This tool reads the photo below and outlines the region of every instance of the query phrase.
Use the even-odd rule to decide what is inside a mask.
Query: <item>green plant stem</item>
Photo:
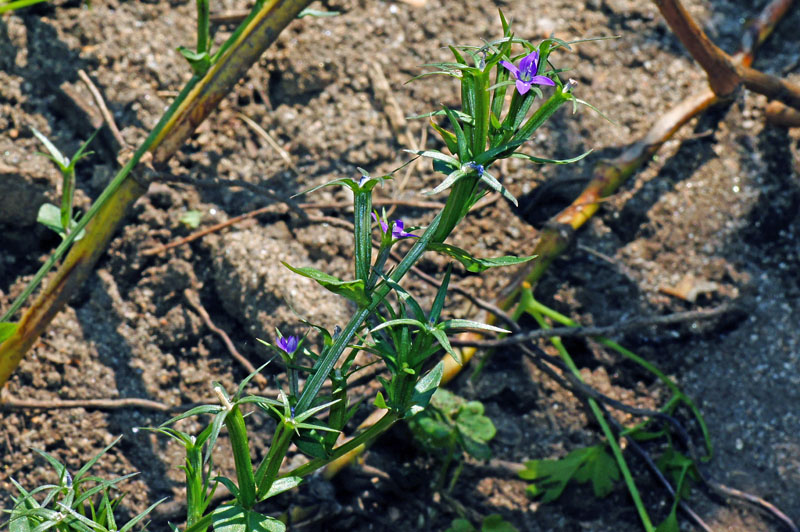
[[[361,327],[366,319],[381,303],[391,290],[390,286],[385,283],[376,288],[372,295],[372,301],[368,307],[359,309],[332,345],[325,350],[315,365],[313,375],[307,380],[296,406],[296,413],[300,414],[310,407],[311,403],[317,395],[328,375],[354,335]],[[442,211],[434,219],[423,234],[417,241],[404,258],[396,267],[390,277],[392,281],[397,282],[405,275],[421,256],[434,235],[441,220]]]
[[[260,501],[269,491],[277,477],[281,465],[290,446],[293,432],[281,421],[277,427],[274,435],[267,455],[259,466],[255,478],[257,487],[258,485],[257,498]]]
[[[72,221],[74,189],[75,179],[74,169],[71,168],[62,174],[62,191],[61,214],[61,225],[67,235],[70,231],[70,222]]]
[[[235,462],[239,492],[239,505],[248,510],[252,509],[256,501],[256,485],[254,477],[247,434],[243,416],[238,406],[234,406],[225,417],[225,424],[228,429]]]
[[[646,532],[656,532],[644,505],[637,487],[623,455],[616,436],[608,423],[602,410],[597,402],[593,398],[588,398],[587,402],[601,429],[612,451]],[[535,300],[530,288],[522,291],[520,306],[533,317],[543,329],[549,329],[550,325],[544,320],[542,310],[548,308]],[[580,372],[559,337],[551,337],[551,342],[558,351],[562,359],[576,378],[583,382]]]
[[[562,104],[571,99],[572,84],[568,84],[562,87],[557,87],[552,96],[545,101],[532,115],[528,120],[513,137],[512,141],[523,140],[527,140],[539,126],[545,123]]]
[[[187,514],[187,526],[190,526],[200,520],[204,511],[204,502],[205,498],[203,476],[202,448],[192,445],[191,447],[186,445],[186,464],[185,468],[186,486]]]
[[[214,513],[210,513],[205,515],[200,519],[192,525],[188,525],[184,532],[203,532],[209,528],[212,524],[214,517]]]
[[[197,52],[198,54],[209,51],[210,47],[209,12],[209,5],[208,0],[196,0],[198,21],[197,26]]]
[[[303,477],[323,467],[327,464],[363,445],[365,446],[391,427],[398,419],[398,415],[392,411],[388,411],[379,421],[351,440],[334,449],[329,457],[315,459],[291,471],[283,476],[296,476]]]
[[[372,195],[371,191],[367,191],[357,190],[354,196],[354,247],[355,277],[365,282],[365,288],[369,279],[371,260],[372,247],[371,242],[371,226]],[[385,223],[390,223],[387,219]],[[392,228],[389,228],[390,233]]]
[[[596,339],[600,344],[612,349],[628,359],[639,365],[654,375],[672,392],[675,397],[686,405],[695,417],[703,435],[706,448],[707,456],[700,458],[704,461],[710,460],[713,453],[711,438],[707,425],[699,409],[688,395],[683,392],[672,379],[651,363],[616,342],[605,337],[597,337]],[[579,323],[556,311],[535,301],[538,312],[565,326],[574,327],[580,327]]]
[[[38,286],[49,271],[68,249],[76,237],[87,225],[110,198],[114,195],[142,157],[150,148],[165,126],[200,79],[195,76],[187,84],[146,139],[123,168],[119,171],[86,213],[78,220],[75,228],[61,243],[37,272],[26,288],[15,300],[10,307],[3,315],[0,321],[9,321]],[[88,243],[93,237],[90,232],[84,239]]]

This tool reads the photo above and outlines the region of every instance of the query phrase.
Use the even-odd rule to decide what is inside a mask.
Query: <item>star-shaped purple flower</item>
[[[390,222],[392,227],[391,232],[393,238],[396,239],[411,237],[419,237],[404,230],[404,222],[400,219],[398,219]],[[389,226],[385,220],[379,220],[373,211],[372,216],[375,221],[378,221],[384,234],[389,231]]]
[[[537,75],[538,71],[539,54],[538,50],[526,56],[520,61],[519,68],[507,61],[500,61],[500,64],[510,71],[516,79],[516,88],[520,95],[524,95],[530,90],[533,85],[544,85],[555,86],[555,83],[549,78],[545,76]]]
[[[276,338],[276,343],[278,347],[291,356],[298,347],[298,339],[295,335],[282,338],[280,337]]]

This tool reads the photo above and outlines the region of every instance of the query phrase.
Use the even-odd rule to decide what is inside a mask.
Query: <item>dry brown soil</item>
[[[620,39],[588,43],[553,59],[580,83],[577,93],[611,116],[613,125],[587,110],[559,112],[531,141],[530,153],[561,158],[596,149],[580,164],[550,168],[507,163],[497,173],[520,201],[519,210],[501,199],[473,214],[451,239],[480,256],[530,253],[546,220],[576,196],[595,162],[643,134],[655,118],[705,85],[704,77],[662,21],[653,3],[642,0],[450,1],[332,0],[314,7],[342,12],[339,17],[296,20],[178,155],[170,169],[176,177],[240,179],[287,195],[337,177],[356,175],[357,165],[375,173],[391,171],[407,158],[402,149],[419,142],[426,124],[416,120],[394,132],[387,118],[394,110],[412,116],[458,102],[455,81],[438,76],[404,85],[430,62],[448,60],[447,44],[476,44],[499,35],[498,6],[512,19],[516,33],[531,40],[616,35]],[[538,298],[586,324],[612,324],[631,317],[706,308],[732,301],[741,309],[721,320],[618,334],[617,339],[673,376],[700,406],[710,426],[717,454],[703,469],[715,480],[768,499],[800,522],[800,276],[798,133],[763,123],[765,98],[742,90],[731,103],[691,122],[588,223],[569,252],[554,264],[537,289]],[[136,205],[94,273],[27,356],[4,391],[5,399],[147,398],[172,405],[206,400],[214,379],[231,391],[246,374],[183,297],[184,289],[195,290],[214,321],[257,366],[266,354],[254,339],[271,337],[276,326],[286,333],[303,333],[294,311],[331,327],[345,322],[351,308],[280,266],[280,260],[348,276],[351,236],[333,224],[305,224],[278,204],[274,212],[154,257],[142,252],[191,232],[178,221],[187,210],[200,210],[205,226],[274,202],[247,190],[158,183]],[[75,102],[93,102],[76,74],[84,68],[100,88],[128,144],[139,144],[190,73],[175,47],[193,42],[194,2],[93,1],[90,9],[73,0],[0,17],[0,309],[7,307],[59,240],[34,222],[39,204],[55,200],[59,177],[29,130],[34,126],[71,154],[92,131],[90,118]],[[305,530],[445,530],[462,504],[471,518],[498,512],[523,531],[639,531],[637,516],[621,482],[607,500],[595,500],[587,487],[569,488],[562,499],[546,506],[526,498],[522,480],[469,463],[449,496],[430,492],[437,464],[414,449],[401,426],[372,447],[364,470],[352,470],[328,483],[316,480],[266,509],[277,513],[293,504],[321,504],[320,517]],[[0,506],[9,508],[12,477],[28,488],[56,479],[31,447],[52,452],[74,469],[118,435],[124,438],[94,469],[100,475],[142,474],[126,484],[125,512],[136,512],[159,498],[180,496],[181,448],[139,428],[164,422],[166,414],[137,409],[111,410],[75,409],[2,411]],[[577,401],[531,368],[513,348],[497,351],[477,386],[460,379],[453,390],[484,402],[499,431],[491,447],[498,458],[510,461],[559,456],[601,438]],[[567,343],[590,381],[601,390],[638,406],[654,406],[667,395],[652,377],[589,341]],[[722,48],[735,51],[743,23],[764,1],[690,0],[689,10]],[[744,505],[727,503],[695,488],[690,503],[714,530],[751,531],[783,530],[778,522]],[[798,81],[800,10],[795,8],[760,52],[755,67]],[[91,157],[79,165],[77,203],[84,210],[116,171],[112,143],[104,130]],[[382,188],[379,197],[417,200],[440,179],[423,163],[408,176]],[[670,500],[638,460],[630,458],[646,502],[657,520],[663,519]],[[457,283],[487,297],[504,285],[513,272],[494,270],[480,277],[459,272]],[[236,115],[242,112],[265,128],[290,155],[297,173]],[[252,442],[257,461],[268,446],[271,422],[252,416]],[[433,211],[402,206],[397,213],[417,224],[427,223]],[[321,204],[348,200],[340,191],[325,188],[307,199]],[[422,262],[423,270],[439,275],[447,262],[433,255]],[[663,292],[682,284],[698,296],[691,302]],[[165,519],[177,503],[156,512],[151,530],[166,530]],[[214,12],[246,8],[244,0],[212,2]],[[469,316],[469,305],[453,296],[451,315]],[[347,207],[310,212],[349,220]],[[396,104],[389,103],[375,73],[383,71]],[[427,300],[431,290],[411,276],[407,284]],[[222,471],[231,471],[223,440],[217,462]],[[426,146],[441,148],[429,132]],[[267,370],[271,386],[279,368]]]

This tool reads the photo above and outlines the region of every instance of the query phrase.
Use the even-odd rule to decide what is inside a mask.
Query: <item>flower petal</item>
[[[517,78],[519,77],[519,70],[516,66],[509,62],[504,60],[498,62],[508,70]]]
[[[555,82],[549,78],[545,76],[535,76],[531,78],[530,83],[533,84],[555,86]]]
[[[538,72],[537,73],[538,67],[539,54],[538,50],[529,54],[520,61],[519,69],[523,72],[529,73],[531,76],[535,76]]]
[[[525,94],[529,91],[531,87],[531,83],[530,82],[526,82],[518,79],[516,82],[516,88],[520,95],[524,95]]]

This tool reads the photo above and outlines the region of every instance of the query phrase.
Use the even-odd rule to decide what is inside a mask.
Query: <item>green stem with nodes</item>
[[[256,473],[255,480],[258,487],[257,496],[257,500],[261,500],[269,491],[278,476],[279,470],[291,443],[293,432],[284,422],[279,422],[272,440],[268,454],[261,463]]]
[[[354,195],[354,225],[355,247],[354,251],[355,273],[356,279],[364,280],[365,288],[369,279],[372,249],[371,240],[371,227],[372,195],[371,191],[367,191],[357,190]]]
[[[186,464],[185,468],[186,486],[187,518],[187,525],[190,526],[197,522],[201,519],[204,512],[204,503],[205,497],[203,471],[202,446],[191,445],[193,446],[186,446]]]
[[[479,176],[468,176],[459,180],[452,188],[442,212],[442,220],[432,242],[443,242],[454,228],[467,213],[469,206],[473,204],[472,199],[479,181]],[[512,141],[520,140],[529,138],[535,130],[550,118],[560,106],[572,98],[571,92],[574,87],[573,83],[569,83],[562,88],[556,88],[555,93],[543,103],[513,137]],[[515,146],[509,149],[512,153],[516,148]],[[459,161],[463,164],[469,161]],[[491,165],[492,160],[485,165]],[[503,157],[501,153],[497,158]]]
[[[655,532],[655,528],[651,521],[644,505],[637,487],[623,455],[616,436],[606,420],[603,412],[596,400],[588,397],[587,402],[607,441],[612,451],[646,532]],[[551,310],[535,300],[530,289],[526,289],[522,293],[520,308],[532,315],[542,329],[549,329],[550,325],[545,320],[542,312]],[[578,368],[561,341],[560,337],[553,337],[549,340],[558,351],[562,359],[576,378],[583,382],[583,379]]]
[[[552,96],[545,101],[533,114],[514,136],[512,141],[521,140],[527,140],[533,133],[537,129],[548,120],[557,109],[564,103],[572,99],[571,92],[575,86],[575,82],[571,81],[562,87],[557,87]]]
[[[195,129],[209,114],[283,30],[311,0],[258,0],[249,16],[214,55],[211,60],[212,65],[202,78],[194,76],[184,88],[143,144],[46,262],[22,294],[2,317],[0,323],[9,321],[35,289],[50,269],[69,248],[78,234],[95,217],[84,238],[73,247],[51,282],[21,318],[13,334],[0,345],[0,388],[4,385],[27,351],[83,282],[102,253],[131,205],[146,192],[149,178],[141,181],[126,178],[138,161],[148,150],[152,152],[155,165],[163,164],[180,148]]]
[[[225,418],[225,424],[228,429],[235,462],[235,467],[237,475],[239,492],[239,502],[242,507],[248,510],[252,509],[256,501],[256,485],[253,471],[247,434],[243,416],[238,406],[234,405]]]
[[[197,26],[197,53],[208,52],[210,48],[209,11],[209,5],[208,0],[196,0],[198,21]]]
[[[61,219],[60,219],[62,227],[67,235],[70,231],[70,222],[72,221],[73,209],[73,203],[75,183],[75,176],[74,169],[71,169],[63,173],[62,186]]]
[[[313,369],[313,375],[308,379],[296,406],[297,415],[302,413],[309,408],[334,366],[355,334],[362,326],[367,317],[378,307],[391,290],[390,286],[385,283],[375,288],[370,305],[357,311],[332,345],[323,352]],[[396,267],[390,277],[392,281],[399,282],[423,254],[428,244],[436,232],[441,220],[442,211],[435,218],[403,259]]]
[[[283,476],[296,476],[303,477],[323,467],[327,464],[356,449],[363,445],[365,446],[391,427],[399,418],[397,413],[389,411],[376,423],[360,434],[351,440],[334,449],[329,457],[315,459],[291,471]]]

